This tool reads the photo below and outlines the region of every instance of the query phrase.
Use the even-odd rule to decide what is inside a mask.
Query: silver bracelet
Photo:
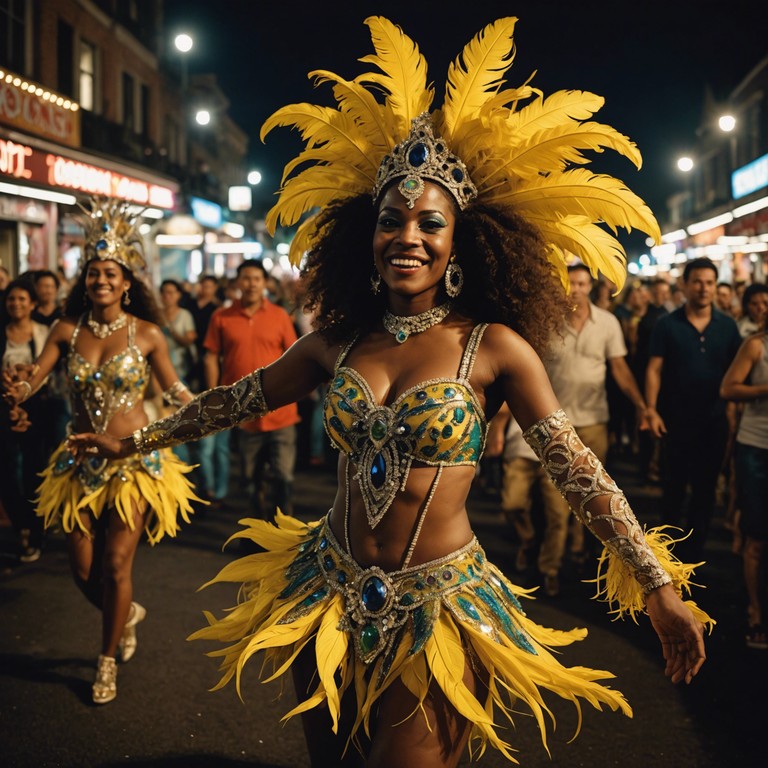
[[[26,379],[21,381],[17,382],[18,386],[24,387],[26,388],[26,392],[22,397],[19,403],[25,402],[27,400],[32,396],[33,390],[31,384]]]

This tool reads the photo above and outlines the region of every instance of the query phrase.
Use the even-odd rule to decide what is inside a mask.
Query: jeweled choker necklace
[[[388,332],[393,335],[398,343],[404,343],[410,335],[422,332],[442,322],[452,310],[452,302],[448,302],[413,316],[397,316],[386,310],[383,317],[383,325]]]
[[[127,321],[127,314],[121,313],[116,319],[109,323],[100,323],[94,320],[90,311],[87,318],[87,324],[93,335],[100,339],[105,339],[114,332],[125,326]]]

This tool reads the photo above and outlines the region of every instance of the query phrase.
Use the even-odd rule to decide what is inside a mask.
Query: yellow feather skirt
[[[192,468],[180,460],[168,449],[153,452],[145,456],[134,456],[119,460],[108,460],[89,457],[77,465],[64,440],[53,453],[47,467],[41,474],[43,480],[37,491],[36,512],[42,517],[46,528],[59,521],[67,534],[77,529],[89,535],[83,516],[89,514],[98,519],[105,509],[114,508],[128,527],[134,528],[134,510],[146,508],[143,517],[145,531],[149,542],[154,545],[165,536],[175,536],[180,529],[178,517],[188,524],[193,511],[192,502],[204,502],[195,495],[193,485],[186,476]]]
[[[249,518],[240,522],[245,526],[231,538],[247,538],[264,550],[231,562],[209,583],[235,583],[240,585],[238,604],[219,619],[206,611],[207,626],[194,633],[189,639],[221,642],[225,646],[207,654],[221,659],[219,689],[234,678],[240,696],[243,667],[253,655],[263,651],[261,678],[265,683],[283,675],[305,647],[313,641],[319,681],[309,697],[285,715],[283,720],[320,705],[328,708],[337,732],[342,698],[351,686],[357,701],[357,718],[350,739],[362,729],[367,735],[379,699],[393,681],[399,679],[417,700],[412,716],[419,716],[431,686],[438,686],[458,712],[473,724],[469,745],[471,755],[478,758],[489,744],[515,763],[512,746],[501,735],[504,720],[511,724],[520,704],[534,714],[546,748],[546,719],[555,720],[542,695],[548,690],[574,703],[580,726],[582,701],[602,710],[603,705],[631,716],[631,709],[622,694],[601,682],[614,676],[607,671],[563,666],[551,651],[585,638],[586,630],[557,631],[540,626],[527,617],[519,600],[532,592],[514,585],[487,559],[476,539],[451,555],[395,573],[386,573],[375,567],[363,569],[338,544],[326,520],[307,524],[278,512],[275,524]],[[487,683],[479,697],[467,687],[462,677],[469,663]]]

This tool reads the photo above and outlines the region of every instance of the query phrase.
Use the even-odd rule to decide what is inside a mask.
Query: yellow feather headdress
[[[621,288],[625,277],[626,254],[616,235],[618,227],[641,230],[657,240],[661,237],[658,225],[648,206],[618,179],[593,173],[583,167],[591,161],[582,152],[614,149],[640,168],[642,159],[636,145],[612,127],[589,120],[605,103],[601,97],[582,91],[560,91],[546,97],[527,83],[517,88],[505,88],[504,76],[514,59],[513,33],[517,18],[506,17],[489,24],[470,41],[448,69],[443,107],[430,112],[435,90],[427,82],[427,63],[415,44],[397,26],[381,16],[366,20],[376,52],[359,60],[381,70],[364,73],[350,81],[328,71],[310,72],[317,84],[331,82],[338,109],[303,103],[279,108],[261,127],[261,140],[276,126],[292,126],[299,130],[307,147],[285,167],[278,201],[267,215],[267,228],[273,233],[278,223],[291,227],[306,213],[340,199],[381,190],[380,166],[400,143],[406,142],[415,119],[427,112],[435,132],[467,169],[479,202],[508,206],[537,226],[550,246],[550,257],[565,283],[566,251],[577,256],[597,277],[598,271]],[[315,230],[311,216],[300,225],[289,254],[294,265],[311,246]]]

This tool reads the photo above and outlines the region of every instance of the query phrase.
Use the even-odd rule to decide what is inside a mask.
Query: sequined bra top
[[[83,358],[75,349],[83,318],[78,321],[69,345],[67,368],[72,398],[79,397],[86,410],[93,428],[97,433],[103,433],[114,416],[120,412],[128,412],[140,402],[149,380],[149,364],[135,342],[136,319],[130,316],[128,324],[128,340],[126,349],[113,356],[97,367]]]
[[[484,413],[469,382],[478,347],[487,324],[480,324],[473,329],[461,359],[457,378],[438,378],[419,383],[399,395],[391,405],[378,404],[366,380],[356,370],[342,364],[355,341],[343,348],[335,366],[334,375],[325,398],[323,417],[326,430],[333,444],[357,466],[359,482],[371,527],[376,525],[390,506],[398,490],[403,490],[413,461],[439,467],[465,465],[476,466],[482,454],[487,431]]]

